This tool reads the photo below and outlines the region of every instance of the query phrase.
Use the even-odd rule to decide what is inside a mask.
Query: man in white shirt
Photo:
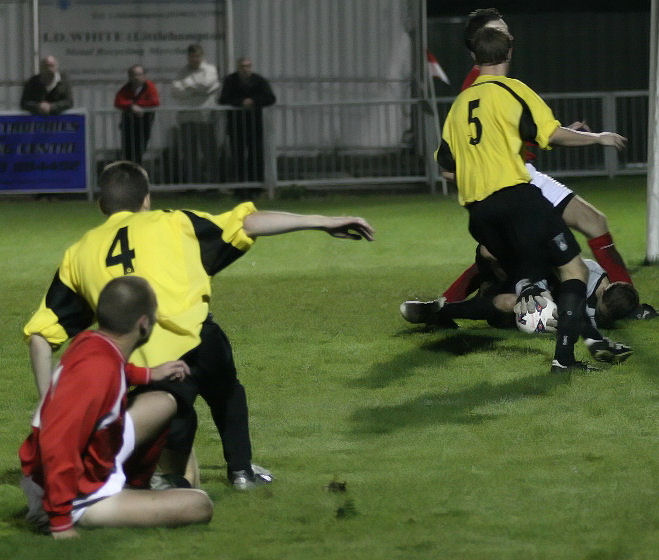
[[[182,180],[189,182],[207,182],[217,178],[218,162],[219,158],[215,127],[215,120],[211,111],[205,109],[214,107],[215,96],[220,86],[217,69],[214,65],[205,61],[203,48],[198,44],[190,44],[187,49],[187,64],[178,73],[176,78],[172,83],[172,94],[177,105],[187,107],[192,110],[179,112],[178,117],[180,128],[178,142],[183,158]]]

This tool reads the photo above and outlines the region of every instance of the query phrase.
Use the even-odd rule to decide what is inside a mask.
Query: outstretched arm
[[[628,139],[614,132],[605,132],[595,133],[575,130],[564,127],[558,127],[552,134],[549,139],[549,143],[568,147],[577,146],[584,146],[596,144],[614,147],[621,151],[626,145]]]
[[[358,240],[363,238],[371,242],[374,238],[374,230],[367,221],[359,217],[344,216],[334,217],[319,215],[306,215],[269,211],[261,211],[248,215],[244,220],[243,229],[248,236],[254,238],[260,236],[274,235],[301,230],[322,230],[335,237]]]

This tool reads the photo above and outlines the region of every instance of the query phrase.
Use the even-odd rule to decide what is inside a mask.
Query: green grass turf
[[[565,559],[606,560],[655,558],[659,549],[657,503],[657,329],[659,321],[629,322],[608,334],[633,346],[637,353],[625,364],[566,379],[548,376],[553,337],[530,337],[465,320],[458,331],[426,330],[406,324],[397,313],[399,302],[412,296],[434,297],[472,262],[474,243],[466,233],[466,214],[454,200],[424,195],[369,195],[259,202],[259,207],[301,212],[363,215],[378,229],[376,243],[339,241],[314,231],[260,239],[247,255],[215,278],[212,310],[233,342],[239,372],[249,397],[255,461],[272,469],[278,479],[269,487],[242,495],[226,487],[219,443],[204,402],[197,403],[200,419],[196,448],[201,466],[202,484],[215,502],[215,516],[209,526],[176,529],[83,531],[80,541],[58,543],[30,532],[22,520],[24,501],[16,482],[19,474],[16,451],[27,432],[37,398],[20,329],[42,296],[66,246],[102,218],[85,200],[0,201],[2,227],[0,308],[4,319],[0,349],[4,383],[0,403],[0,559],[92,558],[285,560],[306,559]],[[659,269],[645,266],[645,178],[573,180],[574,189],[607,213],[618,247],[626,259],[644,301],[659,305]],[[233,205],[232,199],[206,194],[184,196],[154,195],[156,206],[220,211]],[[331,481],[346,482],[346,492],[329,492],[326,487]],[[577,355],[588,358],[582,345]]]

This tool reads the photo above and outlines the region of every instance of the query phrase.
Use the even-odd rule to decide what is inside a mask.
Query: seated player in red
[[[144,490],[124,488],[124,484],[148,484],[164,440],[165,431],[177,409],[176,400],[168,392],[154,391],[137,396],[127,408],[127,387],[132,384],[144,384],[162,379],[181,380],[191,372],[183,360],[167,362],[153,369],[138,367],[126,362],[132,351],[148,340],[156,320],[156,297],[146,280],[136,276],[123,276],[109,282],[100,294],[97,312],[99,330],[86,330],[77,335],[63,355],[53,374],[49,387],[34,416],[31,433],[19,450],[24,479],[20,482],[28,498],[28,521],[57,539],[77,537],[76,525],[87,527],[133,527],[172,526],[208,522],[212,516],[212,503],[203,491],[194,489]]]

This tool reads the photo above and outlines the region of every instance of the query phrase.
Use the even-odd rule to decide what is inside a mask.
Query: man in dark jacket
[[[246,57],[237,60],[237,71],[226,76],[223,81],[221,92],[218,102],[223,105],[230,105],[241,109],[227,112],[227,132],[230,138],[234,171],[234,179],[238,181],[263,181],[263,124],[262,107],[274,105],[276,98],[267,80],[261,76],[252,72],[252,60]]]
[[[73,103],[71,87],[65,75],[60,73],[58,60],[53,56],[47,56],[40,61],[40,72],[32,77],[25,83],[21,99],[21,108],[34,114],[43,115],[56,115],[72,107]]]

